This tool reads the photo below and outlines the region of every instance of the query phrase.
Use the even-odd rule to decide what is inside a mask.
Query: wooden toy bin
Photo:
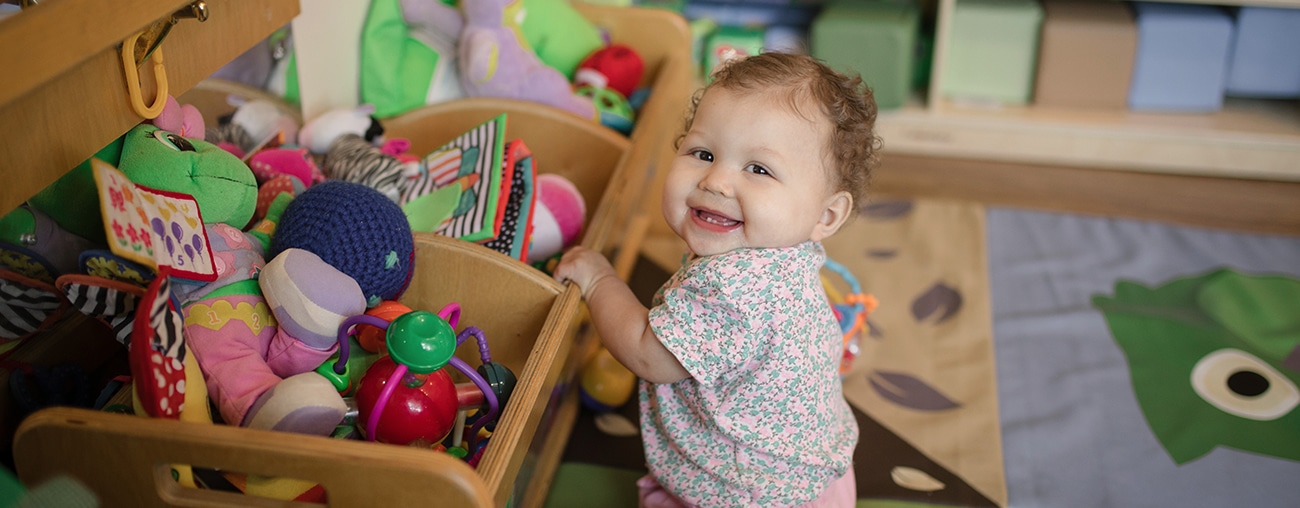
[[[493,359],[511,368],[520,380],[476,470],[443,453],[387,444],[341,440],[224,426],[188,423],[67,408],[45,409],[25,419],[15,434],[13,450],[18,476],[31,487],[62,473],[78,478],[100,497],[102,506],[296,506],[300,504],[219,491],[184,488],[171,479],[170,463],[315,482],[325,489],[328,506],[540,506],[574,415],[573,377],[594,337],[583,331],[584,312],[578,287],[560,285],[543,272],[479,245],[431,234],[416,233],[417,264],[411,285],[401,301],[413,309],[436,311],[451,301],[462,306],[461,327],[475,325],[485,331]],[[639,239],[624,227],[653,178],[664,151],[681,127],[681,114],[690,93],[690,33],[683,18],[668,11],[575,4],[577,9],[618,41],[638,49],[647,67],[642,85],[652,87],[630,136],[538,103],[492,99],[468,99],[428,106],[383,120],[388,137],[410,139],[412,153],[427,153],[496,115],[507,112],[506,138],[523,140],[533,153],[539,172],[560,174],[573,181],[587,201],[587,218],[581,243],[595,250],[636,249]],[[477,348],[467,341],[457,354],[472,366],[478,365]]]
[[[505,504],[526,448],[545,410],[575,329],[580,295],[576,288],[565,288],[538,270],[482,246],[442,236],[420,234],[416,240],[416,267],[411,286],[400,301],[413,309],[434,311],[453,301],[461,306],[460,328],[472,325],[483,329],[494,359],[518,374],[518,384],[476,471],[445,453],[394,445],[200,424],[66,408],[41,410],[24,421],[15,435],[15,460],[20,478],[33,486],[58,473],[68,474],[87,484],[106,506],[161,506],[214,505],[247,506],[269,500],[223,492],[184,488],[171,479],[169,463],[316,482],[324,487],[330,506],[415,506],[435,499],[449,506],[485,506]],[[466,341],[456,354],[472,366],[479,364],[475,341]]]
[[[602,247],[612,221],[610,206],[622,191],[612,187],[622,169],[618,164],[631,145],[629,138],[593,122],[536,102],[482,98],[471,98],[427,106],[396,117],[381,120],[387,138],[405,138],[411,141],[410,154],[427,154],[460,135],[501,114],[506,113],[505,140],[521,139],[533,154],[533,160],[538,173],[559,174],[574,183],[586,201],[587,219],[584,224],[583,237],[585,244],[594,248]]]
[[[637,50],[646,66],[641,85],[652,92],[639,111],[632,132],[627,136],[590,121],[535,102],[490,98],[471,98],[426,106],[382,121],[386,137],[409,139],[411,154],[427,154],[463,133],[500,114],[507,113],[506,139],[522,139],[532,152],[539,172],[560,174],[573,182],[586,200],[587,218],[580,243],[587,247],[600,251],[629,239],[617,225],[623,225],[655,175],[654,167],[663,151],[682,128],[683,115],[691,90],[690,30],[680,16],[660,9],[614,7],[575,2],[573,6],[597,26],[608,31],[613,43],[628,44]]]

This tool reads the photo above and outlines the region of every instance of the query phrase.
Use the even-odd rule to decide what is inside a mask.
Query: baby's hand
[[[553,277],[561,283],[572,281],[582,289],[584,297],[590,294],[593,287],[601,280],[607,277],[612,277],[618,281],[617,274],[612,266],[604,256],[596,252],[581,246],[575,246],[563,254],[559,264],[554,270]]]

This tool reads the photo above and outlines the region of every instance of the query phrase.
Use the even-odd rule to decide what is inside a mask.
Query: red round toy
[[[399,387],[393,391],[380,416],[384,424],[375,431],[374,439],[385,443],[406,445],[419,442],[428,447],[443,440],[452,430],[458,408],[457,390],[451,378],[445,369],[438,369],[430,374],[422,375],[409,372],[403,378]],[[367,421],[370,413],[397,365],[390,356],[384,356],[371,366],[362,380],[356,394],[356,399],[359,410],[359,421]],[[412,387],[422,379],[423,383]]]
[[[406,312],[389,321],[367,314],[353,316],[340,324],[340,348],[338,361],[326,363],[325,372],[330,377],[347,378],[346,367],[348,354],[346,337],[353,327],[362,323],[385,330],[384,345],[388,355],[376,360],[366,371],[357,389],[356,400],[361,430],[369,440],[393,444],[432,447],[445,438],[455,426],[456,415],[463,402],[486,406],[486,413],[475,421],[469,432],[468,443],[472,450],[478,431],[497,419],[501,409],[496,387],[461,359],[455,357],[455,350],[465,340],[472,337],[478,342],[481,359],[485,365],[492,365],[486,339],[481,329],[471,326],[456,334],[455,327],[460,315],[460,305],[451,302],[436,314],[425,311]],[[483,394],[482,399],[461,397],[447,370],[447,366],[460,371]],[[503,396],[508,398],[508,388],[502,385]],[[351,384],[339,381],[335,386]]]
[[[577,86],[589,85],[598,88],[608,88],[617,91],[625,97],[630,97],[640,82],[644,72],[644,62],[635,49],[623,44],[613,44],[594,52],[581,62],[575,74],[574,83]]]

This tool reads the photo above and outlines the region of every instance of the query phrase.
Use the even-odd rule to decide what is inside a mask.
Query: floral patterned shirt
[[[660,484],[680,498],[698,506],[795,506],[814,500],[828,483],[848,473],[858,436],[858,426],[844,398],[838,372],[842,351],[842,338],[819,275],[827,255],[820,243],[806,242],[790,248],[742,249],[688,261],[656,294],[649,316],[650,327],[692,376],[672,384],[640,383],[641,428],[648,467]]]

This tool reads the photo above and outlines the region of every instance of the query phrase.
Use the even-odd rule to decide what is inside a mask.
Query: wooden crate
[[[588,214],[581,244],[599,250],[623,243],[625,233],[614,226],[625,224],[655,176],[654,166],[682,127],[691,85],[690,32],[681,16],[657,9],[611,7],[575,2],[574,7],[595,24],[609,32],[612,42],[634,46],[646,65],[641,85],[653,91],[642,107],[630,136],[535,102],[487,98],[472,98],[432,105],[382,120],[387,137],[409,139],[411,153],[425,155],[462,133],[504,112],[508,114],[507,139],[523,139],[533,153],[540,172],[559,174],[573,181],[585,198]]]
[[[315,481],[325,487],[331,506],[394,506],[437,499],[464,501],[461,506],[484,506],[505,504],[523,456],[515,451],[525,449],[546,408],[576,328],[580,294],[576,287],[564,287],[536,269],[478,245],[437,235],[418,234],[416,265],[411,287],[400,301],[414,309],[435,311],[454,301],[462,307],[460,325],[481,327],[491,347],[493,359],[514,371],[520,380],[476,471],[444,453],[399,446],[257,430],[220,425],[207,425],[67,408],[41,410],[23,421],[13,443],[19,477],[33,486],[61,472],[85,482],[107,506],[162,506],[215,503],[248,505],[257,499],[224,492],[183,488],[171,479],[168,464],[181,464],[244,473]],[[457,353],[472,366],[477,366],[477,346],[467,341]]]
[[[577,286],[561,286],[542,272],[482,246],[431,234],[416,234],[417,264],[412,284],[401,301],[412,308],[435,311],[453,300],[463,307],[461,324],[482,327],[491,345],[493,359],[508,366],[520,377],[518,386],[476,471],[443,453],[397,446],[128,416],[66,408],[41,410],[21,423],[13,443],[19,477],[31,486],[58,474],[72,474],[96,492],[105,506],[282,506],[284,502],[215,491],[184,488],[170,479],[168,463],[319,482],[325,489],[331,506],[380,506],[411,503],[464,506],[540,505],[573,418],[572,378],[595,337],[581,331],[585,313]],[[653,88],[630,136],[536,103],[493,99],[469,99],[425,107],[384,121],[387,136],[410,139],[413,153],[426,153],[501,112],[508,113],[507,138],[522,138],[533,152],[540,172],[561,174],[574,182],[587,200],[588,216],[581,243],[609,253],[627,240],[624,226],[653,178],[663,150],[680,128],[690,85],[689,31],[683,19],[669,11],[574,4],[584,15],[609,32],[613,41],[632,44],[647,62],[644,84]],[[477,351],[467,343],[457,355],[476,366]]]
[[[6,214],[142,120],[129,105],[125,73],[118,48],[126,38],[158,19],[165,19],[190,5],[191,0],[141,0],[127,9],[94,0],[64,0],[32,6],[0,22],[0,46],[29,48],[0,54],[0,68],[5,69],[0,98],[0,156],[0,214]],[[181,19],[162,43],[169,92],[182,93],[290,21],[299,13],[299,0],[269,0],[254,2],[231,0],[205,0],[210,14],[207,20]],[[0,455],[8,456],[19,412],[9,386],[11,370],[16,364],[46,367],[72,363],[91,373],[105,364],[119,347],[103,324],[77,315],[67,315],[56,329],[38,334],[14,350],[0,370]],[[149,64],[140,77],[144,97],[153,98],[158,86]],[[54,43],[30,44],[34,40],[58,41]]]

